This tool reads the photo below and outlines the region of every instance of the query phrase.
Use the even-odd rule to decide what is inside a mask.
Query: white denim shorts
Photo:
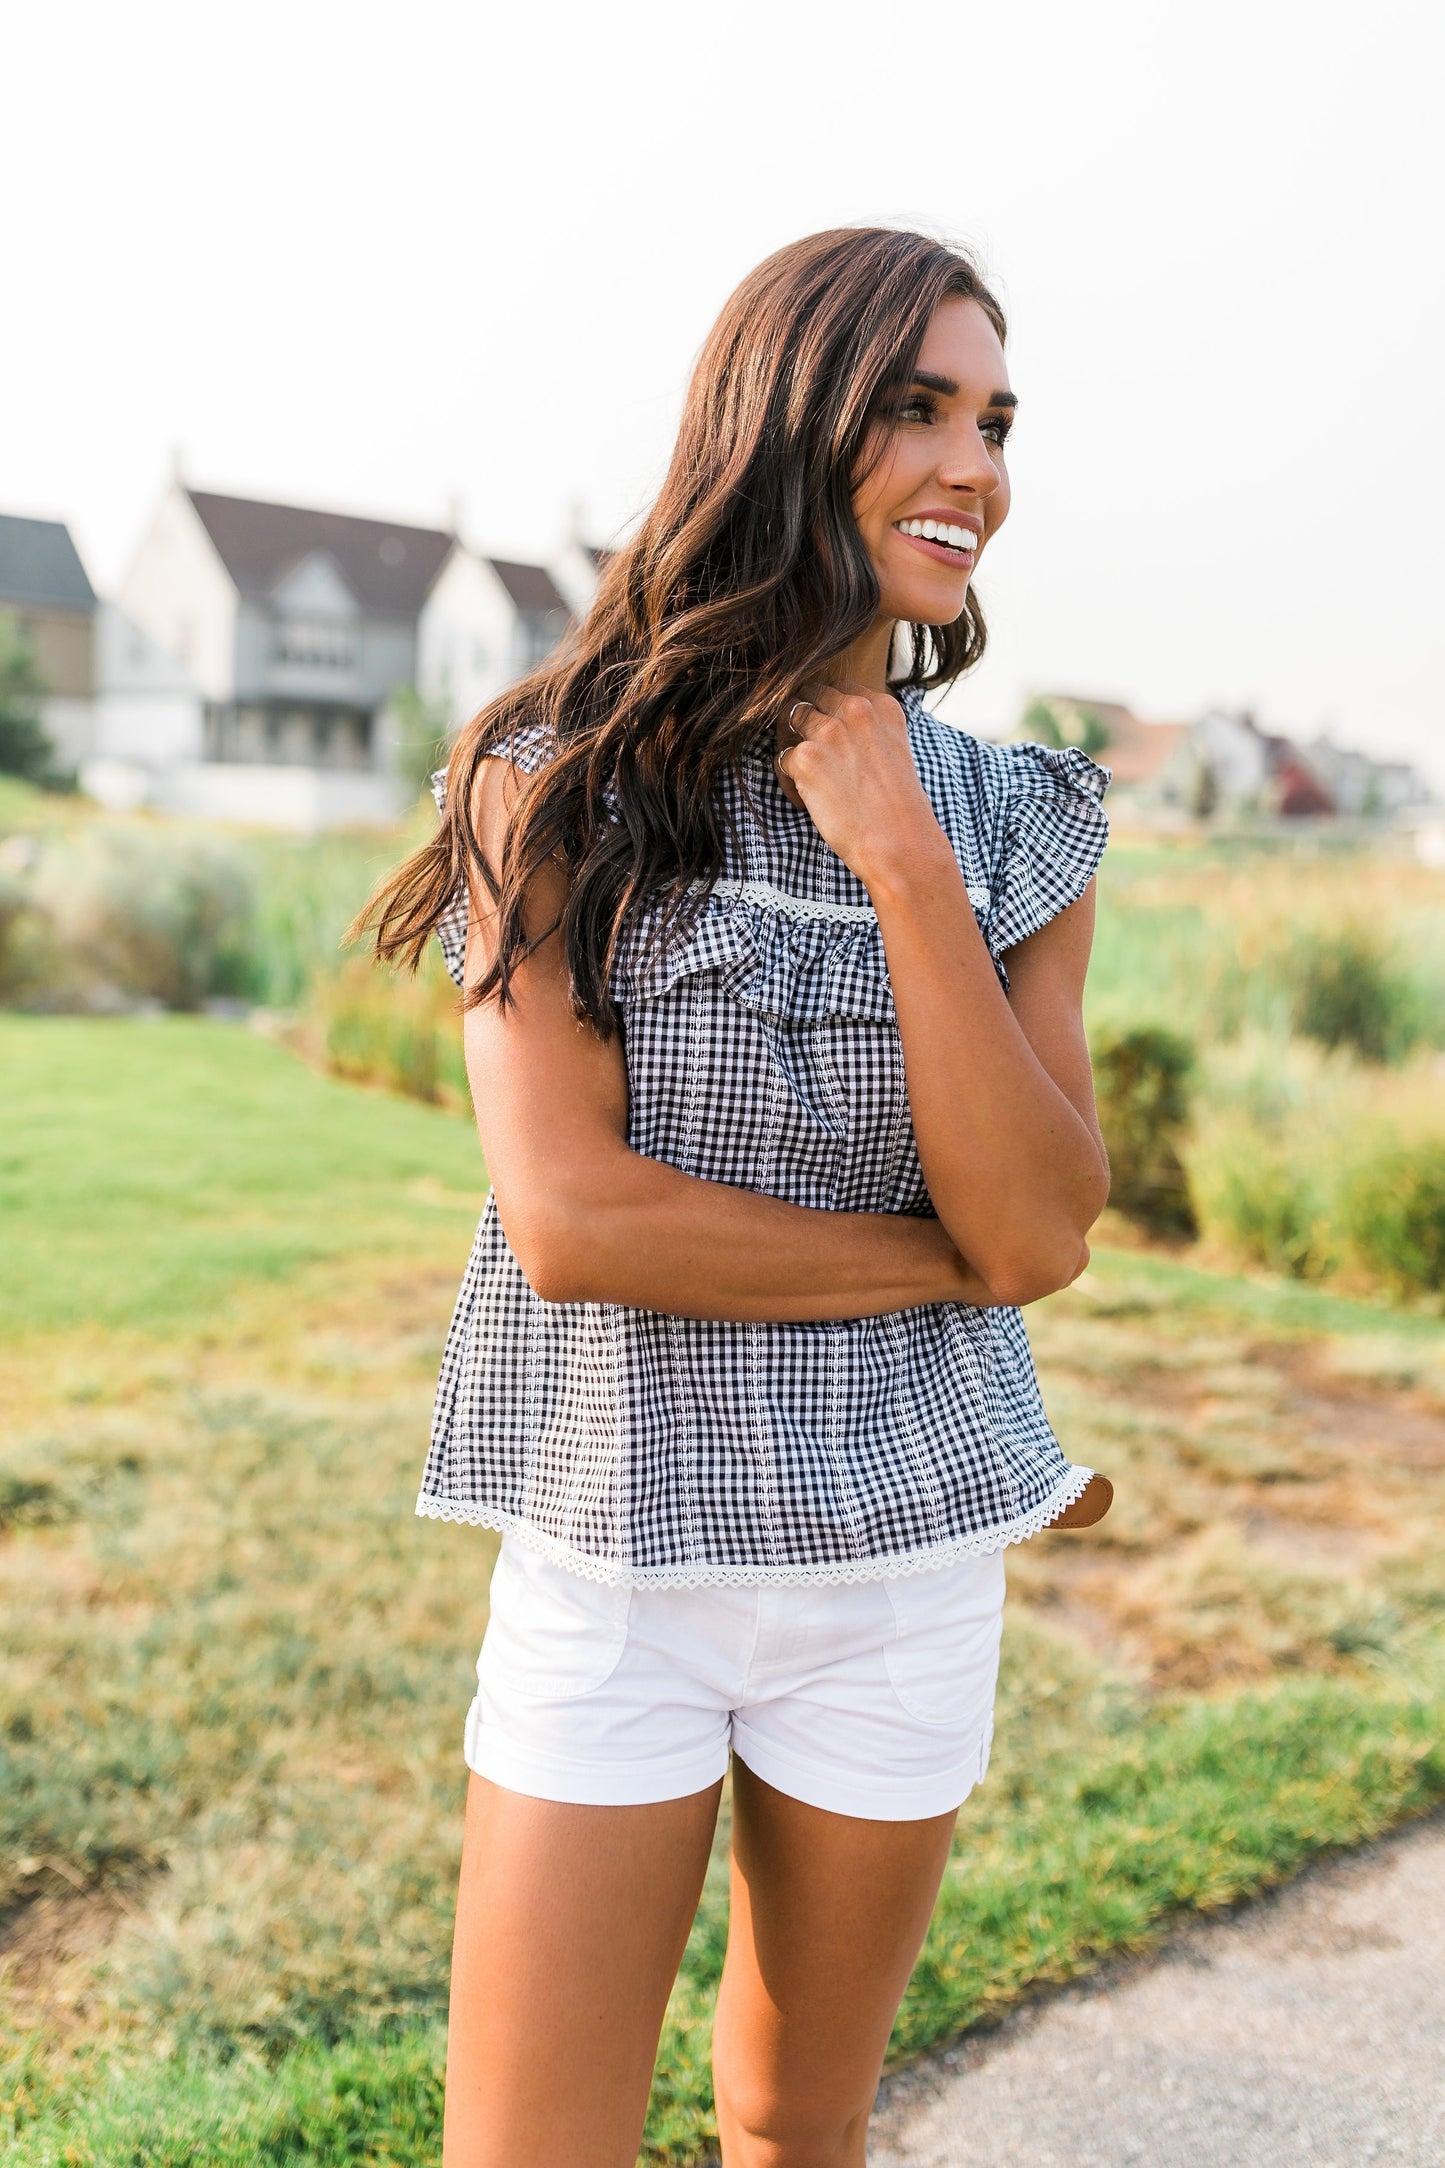
[[[757,1585],[696,1588],[606,1586],[559,1567],[507,1535],[493,1572],[490,1619],[477,1665],[478,1687],[464,1730],[469,1768],[505,1788],[552,1801],[602,1805],[652,1803],[703,1791],[726,1771],[730,1749],[767,1784],[811,1805],[858,1818],[913,1821],[953,1810],[985,1774],[991,1744],[1005,1586],[1003,1550],[903,1576],[845,1585]]]

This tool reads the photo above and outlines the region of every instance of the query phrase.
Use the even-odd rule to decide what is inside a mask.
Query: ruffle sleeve
[[[1097,869],[1109,836],[1109,820],[1101,802],[1112,773],[1077,747],[1054,748],[1031,742],[999,747],[1007,764],[1004,820],[984,932],[1005,988],[1009,982],[1002,960],[1005,952],[1031,936],[1081,896]]]
[[[662,906],[648,905],[632,913],[624,927],[610,977],[611,995],[623,1004],[656,1001],[685,979],[713,971],[723,999],[793,1029],[809,1028],[834,1015],[888,1024],[895,1014],[881,936],[873,910],[812,903],[756,882],[724,879],[703,899],[697,883],[683,920],[662,932]]]
[[[468,889],[463,879],[435,927],[447,972],[458,987],[464,986],[464,961],[469,919]],[[549,748],[549,735],[543,724],[517,724],[509,738],[488,749],[488,757],[509,758],[528,774],[545,764]],[[431,774],[430,787],[440,815],[446,811],[446,771],[444,767]]]

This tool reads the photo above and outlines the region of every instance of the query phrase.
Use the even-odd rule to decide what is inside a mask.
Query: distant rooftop
[[[0,602],[85,611],[93,609],[97,599],[65,523],[0,514]]]
[[[348,588],[364,610],[383,616],[412,617],[418,613],[455,539],[444,531],[314,509],[188,490],[187,495],[239,591],[256,600],[266,599],[289,570],[306,557],[320,552],[332,558]]]
[[[1085,709],[1098,717],[1108,732],[1108,741],[1097,757],[1110,768],[1114,785],[1122,789],[1151,781],[1163,767],[1181,740],[1188,735],[1191,725],[1180,721],[1151,721],[1138,717],[1125,703],[1068,693],[1050,692],[1040,696],[1055,705],[1078,712]]]
[[[544,615],[559,611],[564,617],[571,615],[568,603],[555,584],[551,575],[544,567],[493,558],[486,559],[501,581],[513,603],[520,611]]]

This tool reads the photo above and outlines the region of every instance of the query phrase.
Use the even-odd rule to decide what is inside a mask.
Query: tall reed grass
[[[1445,1274],[1445,881],[1394,841],[1369,849],[1278,837],[1247,845],[1116,846],[1105,861],[1086,1009],[1117,1205],[1153,1234],[1198,1238],[1220,1257],[1295,1276],[1418,1297],[1439,1297]],[[185,1009],[221,996],[285,1012],[294,1044],[333,1074],[463,1111],[468,1105],[458,999],[434,947],[417,979],[378,970],[341,946],[345,928],[383,870],[430,831],[435,813],[423,796],[400,833],[356,832],[310,838],[214,832],[196,824],[112,820],[11,784],[0,792],[0,1002],[52,1010],[149,1002]]]
[[[1407,854],[1402,838],[1371,851],[1284,839],[1250,848],[1123,848],[1106,859],[1087,1007],[1105,1134],[1115,1163],[1115,1204],[1155,1232],[1162,1228],[1138,1169],[1177,1151],[1199,1238],[1222,1260],[1399,1296],[1438,1298],[1445,1287],[1445,1177],[1445,881]],[[1130,1105],[1120,1103],[1119,1048],[1171,1042],[1196,1054],[1187,1108],[1175,1096],[1152,1107],[1137,1081]]]
[[[471,1107],[462,1046],[460,997],[434,949],[415,976],[378,970],[367,957],[353,953],[313,983],[310,1000],[298,1027],[298,1044],[332,1074],[466,1112]]]
[[[1445,1060],[1429,1051],[1390,1071],[1362,1062],[1346,1051],[1254,1032],[1208,1050],[1183,1156],[1201,1235],[1226,1257],[1305,1279],[1323,1279],[1410,1295],[1439,1295],[1445,1288]]]

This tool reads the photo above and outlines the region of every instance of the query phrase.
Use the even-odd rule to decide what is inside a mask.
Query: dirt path
[[[1019,2013],[998,2031],[968,2041],[889,2082],[874,2121],[869,2168],[1261,2168],[1356,2168],[1376,2161],[1438,2168],[1445,2162],[1445,1816],[1435,1815],[1358,1854],[1311,1869],[1279,1894],[1221,1920],[1184,1929],[1154,1961],[1117,1968]]]

